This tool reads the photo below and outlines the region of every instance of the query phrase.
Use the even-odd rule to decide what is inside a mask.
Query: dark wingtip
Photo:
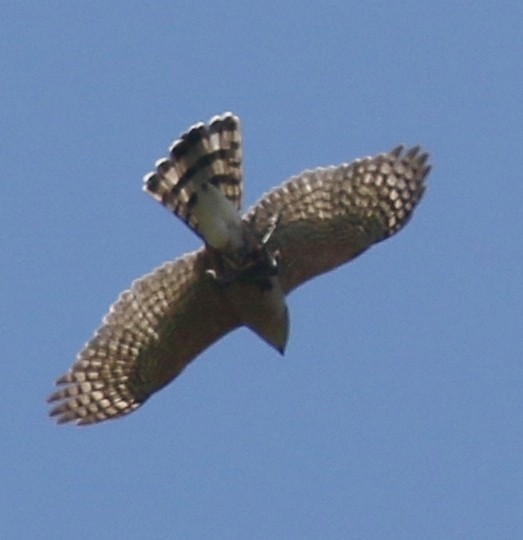
[[[155,172],[151,172],[144,177],[143,182],[143,189],[146,191],[154,193],[158,192],[158,188],[160,181],[159,177]]]
[[[404,149],[404,145],[402,143],[394,148],[389,152],[390,154],[391,155],[397,158],[401,154]]]

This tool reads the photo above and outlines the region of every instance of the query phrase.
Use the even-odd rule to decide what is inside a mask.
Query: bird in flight
[[[53,404],[50,414],[60,423],[91,424],[120,417],[138,408],[153,394],[171,382],[205,349],[236,328],[246,326],[279,352],[284,352],[289,332],[289,314],[285,298],[294,289],[310,279],[353,259],[371,246],[395,234],[407,223],[424,192],[424,181],[429,172],[428,155],[417,146],[407,150],[399,146],[387,152],[339,165],[304,171],[268,192],[242,216],[240,212],[243,186],[240,119],[230,112],[212,118],[208,124],[196,123],[171,145],[168,157],[157,161],[154,171],[144,177],[144,190],[189,226],[204,242],[201,248],[167,263],[137,280],[113,304],[99,328],[81,351],[67,373],[56,381],[58,388],[47,400]]]

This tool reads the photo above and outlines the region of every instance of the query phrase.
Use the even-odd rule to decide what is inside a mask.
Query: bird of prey
[[[339,165],[305,171],[272,190],[242,216],[240,212],[242,193],[242,153],[239,118],[230,112],[193,126],[172,144],[167,158],[157,161],[155,171],[144,177],[144,190],[188,225],[205,243],[200,249],[169,262],[137,280],[113,304],[100,327],[83,348],[67,373],[56,381],[59,389],[47,399],[54,404],[50,413],[60,423],[92,424],[128,414],[180,374],[203,350],[234,329],[245,325],[282,354],[289,334],[289,316],[285,298],[292,290],[312,278],[353,259],[371,246],[398,232],[407,222],[424,192],[424,181],[430,169],[427,163],[428,154],[416,147],[406,150],[401,145],[388,152]]]

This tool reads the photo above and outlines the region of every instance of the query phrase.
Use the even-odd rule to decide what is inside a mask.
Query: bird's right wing
[[[405,152],[402,146],[388,152],[334,167],[320,168],[302,173],[269,192],[253,207],[247,212],[243,219],[250,223],[259,239],[272,230],[267,243],[268,249],[279,257],[279,277],[283,290],[287,293],[304,282],[319,274],[326,272],[354,258],[372,245],[393,235],[406,224],[424,192],[424,180],[431,168],[426,163],[428,155],[416,147]]]
[[[170,382],[204,349],[240,324],[225,298],[222,289],[204,272],[208,264],[204,250],[199,250],[164,265],[134,282],[129,290],[125,291],[111,308],[102,325],[80,353],[68,372],[56,381],[60,388],[49,398],[49,402],[56,403],[50,414],[57,417],[58,423],[71,422],[83,425],[118,417],[135,410],[152,394]]]

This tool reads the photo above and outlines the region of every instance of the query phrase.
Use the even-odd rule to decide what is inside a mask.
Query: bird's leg
[[[218,273],[215,269],[211,268],[205,269],[205,273],[213,279],[218,285],[222,286],[226,286],[240,279],[243,273],[239,270],[224,270]]]
[[[236,281],[257,282],[261,284],[268,282],[268,278],[278,275],[278,262],[280,257],[279,250],[273,253],[266,250],[264,246],[260,246],[261,249],[256,253],[255,259],[247,264],[238,266],[234,260],[222,254],[213,257],[213,262],[212,267],[205,270],[205,273],[213,279],[219,286],[226,286]]]
[[[238,279],[241,274],[242,270],[235,262],[234,260],[222,253],[220,253],[209,246],[206,247],[210,258],[210,267],[205,270],[205,273],[213,279],[219,286],[226,286]]]
[[[280,213],[278,212],[270,217],[268,229],[267,230],[262,238],[261,243],[264,247],[267,244],[275,230],[276,229],[281,217]]]
[[[209,276],[215,281],[219,283],[220,281],[215,270],[210,268],[205,270],[205,274]]]
[[[248,227],[244,228],[245,240],[244,249],[238,251],[236,256],[218,251],[207,244],[207,249],[210,259],[210,267],[205,271],[219,286],[226,286],[236,281],[243,281],[265,283],[270,278],[277,275],[280,256],[280,252],[276,250],[272,251],[267,248],[267,244],[278,225],[280,218],[280,214],[276,213],[270,217],[268,227],[261,240],[257,240]]]

